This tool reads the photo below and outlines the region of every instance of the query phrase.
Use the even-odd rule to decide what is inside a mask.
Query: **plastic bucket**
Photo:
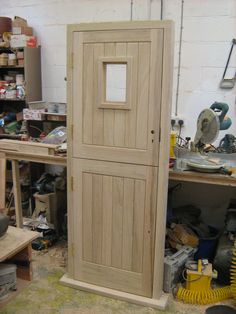
[[[194,258],[195,260],[202,259],[202,258],[207,259],[210,261],[212,261],[214,257],[218,241],[220,234],[219,230],[216,229],[216,228],[209,226],[209,229],[211,236],[206,238],[199,238],[199,243],[197,252],[195,254]]]

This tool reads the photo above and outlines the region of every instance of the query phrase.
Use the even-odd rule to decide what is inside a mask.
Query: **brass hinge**
[[[74,178],[75,177],[71,176],[71,191],[75,190],[74,189]]]

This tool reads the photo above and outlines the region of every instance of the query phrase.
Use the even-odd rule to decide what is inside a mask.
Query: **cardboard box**
[[[45,119],[45,114],[44,114],[46,110],[44,109],[40,109],[36,110],[24,108],[23,111],[23,116],[24,120],[36,120],[40,121]]]
[[[18,59],[18,66],[24,66],[24,59]]]
[[[28,26],[27,24],[27,20],[24,19],[18,16],[15,16],[13,21],[12,22],[12,27],[15,27]]]
[[[37,37],[33,36],[28,36],[24,34],[20,34],[22,35],[13,35],[11,36],[10,45],[13,48],[30,47],[35,48],[33,47],[37,47]]]
[[[17,59],[24,59],[24,51],[17,51],[16,54]]]
[[[46,113],[45,116],[48,122],[49,121],[66,121],[66,115],[57,114],[55,113],[56,114],[50,113]]]
[[[20,26],[16,27],[12,27],[12,31],[13,35],[19,35],[24,34],[28,36],[33,36],[33,28],[28,26]]]
[[[29,38],[29,37],[23,34],[19,35],[13,35],[11,36],[10,45],[12,48],[25,47],[27,46],[27,41]]]
[[[35,209],[32,216],[33,220],[38,218],[40,212],[45,212],[45,217],[46,215],[47,222],[53,224],[56,231],[58,232],[61,226],[61,222],[63,221],[62,217],[64,217],[65,210],[67,205],[66,192],[60,190],[56,190],[56,192],[45,194],[39,194],[37,191],[34,195],[35,201]]]
[[[34,102],[29,102],[28,105],[29,105],[29,109],[34,110],[44,109],[45,111],[47,108],[47,103],[44,101],[32,101]]]
[[[34,194],[35,202],[35,209],[33,214],[33,218],[37,219],[38,216],[40,212],[45,212],[45,217],[46,215],[47,222],[51,223],[55,223],[56,219],[56,214],[57,210],[56,205],[57,207],[56,197],[56,193],[40,194],[38,192]]]
[[[168,233],[169,238],[169,242],[173,248],[178,248],[179,245],[185,245],[193,247],[197,247],[199,243],[199,239],[197,235],[186,225],[182,224],[176,224],[173,229],[169,229],[167,235]]]
[[[33,36],[33,28],[28,26],[27,22],[28,21],[20,17],[16,16],[15,16],[13,21],[12,22],[12,30],[13,36],[16,35],[22,35]],[[22,47],[24,47],[23,45]]]

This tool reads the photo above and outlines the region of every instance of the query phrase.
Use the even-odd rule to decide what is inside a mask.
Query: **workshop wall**
[[[233,118],[233,126],[225,132],[236,134],[235,95],[236,90],[219,90],[219,85],[230,47],[231,39],[235,37],[236,21],[236,0],[185,0],[183,15],[183,33],[180,80],[177,115],[184,119],[185,125],[183,129],[183,135],[194,136],[196,129],[196,120],[199,113],[202,109],[208,107],[215,101],[222,101],[228,103],[230,107],[229,115]],[[64,80],[66,73],[66,24],[72,23],[89,22],[130,20],[131,14],[131,0],[99,0],[56,0],[20,0],[1,0],[1,15],[12,17],[16,15],[26,18],[35,31],[42,48],[43,97],[46,101],[66,102],[66,84]],[[163,0],[163,19],[173,19],[176,25],[175,34],[175,52],[172,115],[176,114],[176,97],[177,75],[181,12],[181,6],[182,0]],[[134,20],[160,19],[161,0],[133,0],[133,7],[132,14]],[[234,75],[236,63],[236,49],[230,65],[229,77]],[[220,139],[225,134],[221,132]]]

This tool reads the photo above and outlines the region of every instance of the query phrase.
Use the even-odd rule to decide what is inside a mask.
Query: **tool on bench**
[[[236,43],[236,39],[233,39],[232,42],[229,54],[224,71],[222,79],[220,83],[220,88],[225,89],[232,89],[234,87],[236,79],[236,71],[233,78],[227,79],[225,77],[228,67],[232,53],[234,46]]]
[[[229,107],[226,103],[214,102],[209,109],[204,109],[200,114],[197,121],[197,129],[196,134],[194,140],[191,144],[191,148],[192,154],[197,153],[201,154],[197,154],[191,158],[186,159],[186,170],[190,169],[201,172],[219,172],[223,174],[230,175],[233,173],[224,167],[224,164],[217,159],[212,158],[210,159],[204,154],[206,146],[206,144],[210,144],[214,142],[217,138],[220,130],[226,130],[231,126],[232,122],[230,118],[226,116],[229,109]]]
[[[226,116],[229,109],[229,106],[225,103],[216,102],[211,105],[210,109],[204,109],[200,114],[197,121],[197,131],[194,140],[193,144],[197,149],[201,150],[205,144],[210,144],[215,141],[218,136],[220,130],[226,130],[231,126],[232,122],[230,118]]]
[[[227,134],[220,140],[219,147],[217,149],[218,152],[232,153],[236,153],[236,137],[232,134]]]
[[[230,118],[226,116],[229,109],[228,103],[215,102],[208,108],[203,110],[199,115],[197,121],[197,128],[194,141],[190,143],[191,150],[185,147],[176,148],[176,154],[177,158],[175,164],[175,169],[184,171],[189,170],[194,170],[200,172],[214,173],[217,172],[226,175],[231,175],[235,173],[234,166],[234,162],[229,165],[229,159],[219,155],[213,156],[212,153],[220,153],[226,151],[230,153],[233,149],[231,144],[229,148],[228,142],[222,140],[220,143],[222,147],[215,148],[212,144],[217,138],[220,130],[227,130],[231,126],[232,122]],[[232,145],[232,137],[227,136],[226,139],[230,140]]]
[[[164,273],[163,288],[165,292],[170,293],[171,293],[174,288],[181,279],[183,270],[184,270],[184,266],[187,261],[193,258],[194,254],[197,250],[196,248],[193,248],[189,246],[183,246],[180,250],[173,254],[165,257],[164,260]]]

